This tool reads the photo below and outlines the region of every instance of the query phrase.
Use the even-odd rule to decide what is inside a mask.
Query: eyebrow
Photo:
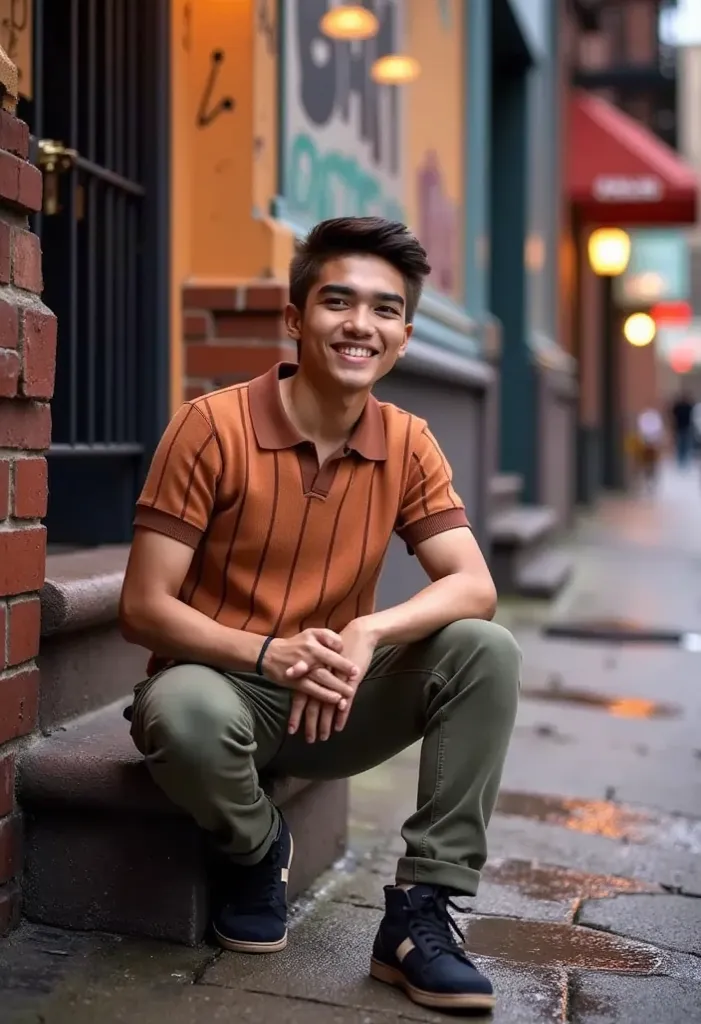
[[[319,295],[338,294],[350,297],[356,297],[358,293],[355,289],[345,285],[331,283],[323,286],[319,289]],[[399,293],[385,292],[374,292],[373,297],[376,301],[391,302],[395,303],[403,307],[406,304],[404,299]]]

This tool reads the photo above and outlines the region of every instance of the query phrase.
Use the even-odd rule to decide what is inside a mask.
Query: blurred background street
[[[254,377],[297,354],[284,326],[288,265],[297,240],[324,217],[374,215],[402,219],[422,240],[433,269],[416,315],[407,357],[377,386],[377,395],[427,419],[444,452],[500,592],[498,619],[515,632],[525,655],[522,700],[480,893],[461,921],[468,948],[496,981],[498,1022],[701,1021],[701,217],[701,0],[127,0],[0,0],[0,1020],[62,1024],[245,1019],[376,1024],[436,1018],[367,980],[368,947],[400,844],[398,829],[415,796],[416,749],[347,784],[267,780],[296,833],[294,938],[285,954],[262,962],[220,953],[207,943],[207,881],[199,834],[155,789],[129,739],[123,711],[147,653],[123,640],[116,620],[136,501],[155,445],[181,403]],[[381,605],[400,603],[424,583],[419,567],[395,538],[379,588]]]

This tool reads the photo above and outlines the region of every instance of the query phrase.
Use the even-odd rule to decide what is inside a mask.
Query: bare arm
[[[122,591],[120,607],[120,622],[123,635],[129,642],[139,644],[164,657],[207,664],[228,671],[254,671],[264,637],[223,626],[180,600],[179,594],[195,552],[190,546],[157,532],[136,527]]]
[[[373,614],[357,621],[363,630],[368,630],[375,644],[403,644],[420,640],[454,621],[468,618],[491,619],[496,609],[497,594],[491,575],[476,540],[468,527],[460,527],[437,534],[417,545],[415,554],[432,583],[407,601],[388,609]]]
[[[129,642],[141,645],[166,658],[209,665],[229,672],[254,672],[265,637],[222,625],[180,600],[179,595],[195,551],[187,545],[153,530],[136,528],[122,591],[120,606],[120,622],[123,636]],[[327,629],[309,629],[294,637],[274,640],[266,651],[263,669],[266,676],[280,685],[290,687],[326,703],[345,707],[344,697],[352,695],[353,687],[350,682],[357,674],[357,667],[342,654],[343,643],[340,636]],[[303,679],[291,670],[294,665],[303,666]]]
[[[421,640],[454,621],[468,618],[491,619],[495,611],[497,596],[491,574],[469,527],[459,527],[430,537],[416,546],[415,553],[432,583],[407,601],[388,609],[352,621],[342,632],[344,651],[360,668],[360,679],[366,673],[376,646],[387,644],[406,644]],[[308,742],[327,739],[333,730],[343,730],[350,714],[350,702],[345,709],[323,709],[318,702],[310,701],[303,694],[294,696],[288,729],[292,734],[298,731],[304,715],[305,735]]]

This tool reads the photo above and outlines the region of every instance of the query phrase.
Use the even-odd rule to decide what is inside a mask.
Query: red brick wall
[[[43,453],[50,441],[50,399],[53,393],[56,335],[56,320],[39,298],[42,288],[40,245],[38,238],[27,230],[27,213],[41,208],[42,174],[27,162],[28,128],[5,110],[0,110],[0,935],[7,933],[17,921],[20,907],[21,821],[14,800],[15,763],[21,739],[35,730],[40,676],[34,660],[39,649],[40,611],[38,592],[44,582],[46,538],[41,519],[47,508],[47,467]]]
[[[287,286],[281,282],[262,280],[222,287],[186,286],[183,290],[183,334],[185,345],[185,398],[189,400],[207,392],[256,377],[281,360],[296,362],[296,345],[287,336],[283,319],[283,314],[287,298]]]

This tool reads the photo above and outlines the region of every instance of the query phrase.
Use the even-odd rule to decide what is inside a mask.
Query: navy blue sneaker
[[[426,885],[415,885],[409,891],[390,886],[385,887],[386,911],[374,943],[370,972],[373,978],[402,989],[413,1002],[426,1007],[442,1010],[491,1010],[495,1004],[492,984],[475,967],[456,940],[455,934],[463,938],[448,909],[460,909],[450,902],[448,890]]]
[[[230,865],[221,879],[216,908],[213,917],[213,926],[217,941],[224,949],[244,953],[271,953],[283,950],[287,944],[287,888],[289,872],[293,857],[294,843],[289,829],[281,815],[278,836],[261,862],[251,866]]]

